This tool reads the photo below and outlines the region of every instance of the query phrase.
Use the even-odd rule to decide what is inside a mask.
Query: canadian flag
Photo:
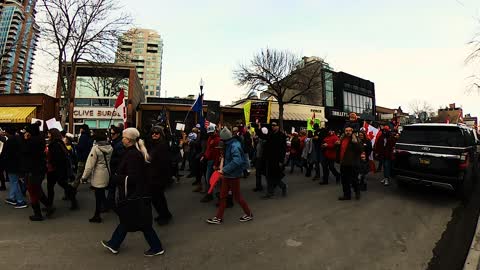
[[[124,89],[121,89],[118,96],[114,106],[114,109],[122,116],[124,124],[124,128],[127,128],[127,115],[125,103],[124,99],[125,99]]]
[[[374,146],[377,140],[380,136],[382,134],[380,130],[370,125],[365,121],[363,127],[365,130],[366,135],[369,140],[371,140],[372,144],[372,148]],[[372,155],[370,158],[371,161],[373,158],[373,152]]]

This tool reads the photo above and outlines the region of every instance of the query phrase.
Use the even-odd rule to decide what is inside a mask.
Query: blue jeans
[[[208,160],[207,162],[206,177],[205,182],[206,180],[206,189],[208,190],[210,186],[210,178],[214,171],[213,167],[214,165],[214,161],[212,160]]]
[[[146,240],[150,246],[150,250],[157,252],[163,250],[163,248],[159,238],[158,237],[156,233],[152,227],[149,228],[142,231]],[[120,246],[124,240],[128,232],[124,225],[120,224],[119,224],[113,234],[111,240],[107,242],[111,247],[117,250],[118,250]]]
[[[384,173],[384,177],[386,178],[390,178],[391,174],[392,161],[390,160],[385,159],[383,162]]]
[[[22,193],[20,186],[19,179],[19,175],[14,173],[9,173],[10,184],[9,197],[11,200],[15,200],[18,203],[25,203],[25,199]]]

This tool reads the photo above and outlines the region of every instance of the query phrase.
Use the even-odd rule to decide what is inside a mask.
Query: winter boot
[[[39,203],[34,203],[33,205],[32,203],[32,208],[34,211],[34,215],[29,217],[30,220],[33,221],[43,221],[43,217],[41,212],[40,205]]]

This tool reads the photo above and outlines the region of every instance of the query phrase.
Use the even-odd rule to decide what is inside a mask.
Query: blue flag
[[[199,95],[197,99],[193,105],[192,104],[191,110],[194,112],[202,112],[203,106],[203,95]]]

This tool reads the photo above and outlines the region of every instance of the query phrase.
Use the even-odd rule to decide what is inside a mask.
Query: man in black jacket
[[[287,185],[281,180],[285,176],[284,172],[284,166],[286,150],[286,138],[285,134],[280,131],[278,126],[276,122],[271,123],[272,128],[272,132],[267,135],[258,134],[266,139],[264,147],[264,157],[266,161],[266,175],[268,187],[267,190],[267,194],[262,198],[267,199],[271,199],[274,195],[275,189],[278,185],[282,190],[282,195],[285,196],[287,195]]]
[[[151,134],[151,142],[147,147],[150,158],[150,163],[148,167],[149,177],[148,189],[152,198],[152,204],[159,215],[155,220],[160,225],[165,225],[169,223],[172,217],[172,215],[168,208],[168,204],[165,195],[165,190],[171,178],[171,158],[169,150],[169,146],[165,136],[164,130],[159,126],[153,126]]]
[[[85,123],[80,129],[80,135],[77,147],[77,154],[78,158],[77,173],[76,179],[72,185],[76,189],[80,183],[85,167],[85,164],[92,148],[93,146],[93,139],[91,138],[89,126]]]
[[[343,190],[343,196],[338,199],[342,201],[347,200],[351,200],[351,187],[353,186],[357,200],[361,199],[360,198],[360,192],[358,180],[356,176],[356,171],[360,163],[360,159],[362,151],[362,146],[355,134],[353,134],[354,130],[351,126],[346,126],[344,136],[336,143],[340,146],[340,151],[339,155],[341,168],[340,166],[341,179]]]
[[[4,145],[0,160],[2,164],[4,164],[10,180],[10,189],[8,199],[5,200],[6,203],[12,205],[17,209],[22,208],[28,207],[24,196],[22,192],[20,177],[23,177],[24,171],[23,165],[25,164],[21,156],[23,140],[20,136],[16,135],[14,129],[7,129],[6,134],[8,138]]]
[[[110,138],[111,138],[110,142],[113,150],[110,162],[110,168],[112,176],[116,174],[119,165],[125,151],[125,148],[122,142],[122,134],[123,128],[112,125],[110,129]],[[115,186],[113,183],[112,179],[110,179],[108,187],[107,204],[106,208],[113,208],[115,201]]]

